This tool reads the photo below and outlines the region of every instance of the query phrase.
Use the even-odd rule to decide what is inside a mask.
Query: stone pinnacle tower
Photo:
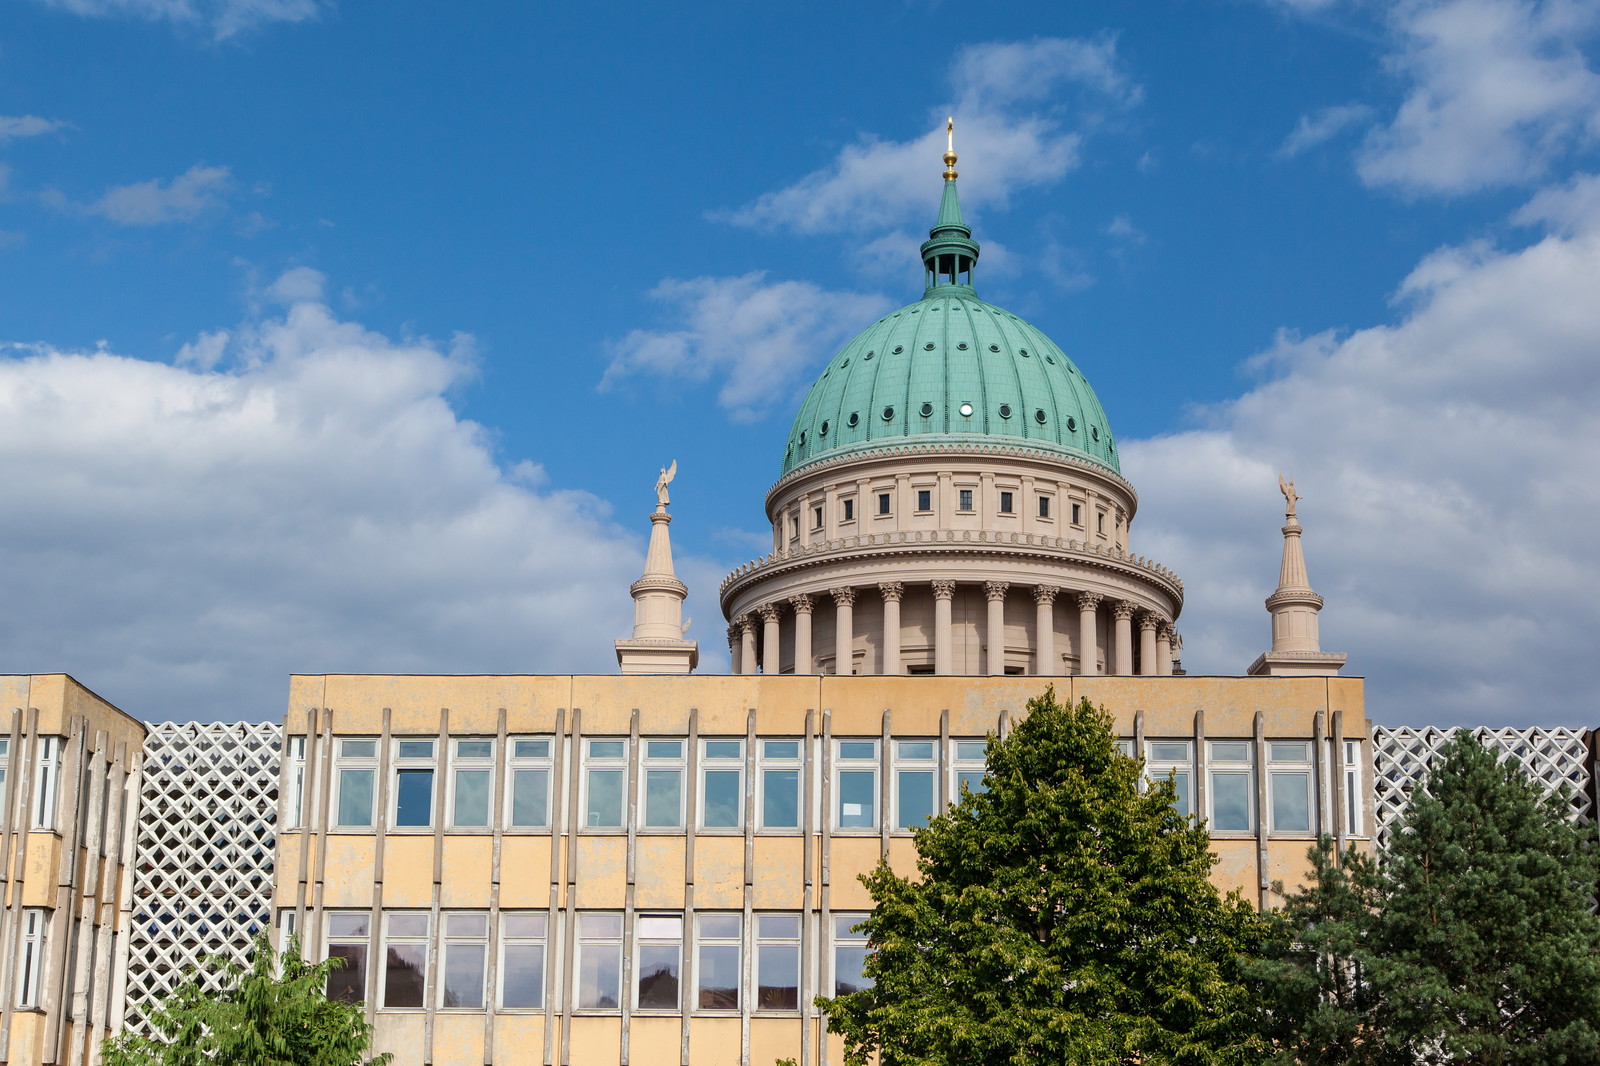
[[[1282,528],[1284,543],[1278,588],[1264,603],[1272,617],[1272,641],[1270,650],[1258,657],[1248,670],[1249,675],[1282,676],[1331,676],[1337,674],[1347,658],[1344,654],[1323,652],[1320,647],[1318,614],[1325,601],[1310,587],[1301,540],[1302,528],[1297,518],[1295,484],[1280,474],[1279,487],[1285,498],[1286,523]]]
[[[682,605],[687,593],[686,586],[675,577],[668,527],[670,523],[668,488],[678,469],[675,460],[670,467],[662,470],[656,483],[657,505],[650,517],[652,526],[644,574],[629,588],[635,603],[635,621],[631,637],[615,643],[620,672],[624,674],[688,674],[698,665],[698,643],[683,638],[689,626],[682,619]]]

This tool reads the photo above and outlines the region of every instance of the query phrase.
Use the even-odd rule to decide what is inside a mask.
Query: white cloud
[[[46,201],[59,209],[100,216],[124,226],[150,226],[192,221],[223,208],[235,185],[228,168],[197,165],[168,182],[157,179],[109,188],[99,200],[89,204],[75,205],[53,190],[46,195]]]
[[[1371,108],[1360,104],[1348,104],[1323,108],[1313,114],[1300,116],[1294,130],[1290,133],[1281,146],[1278,153],[1281,157],[1290,158],[1331,139],[1351,126],[1364,122],[1371,116]]]
[[[714,375],[724,378],[717,400],[736,420],[755,420],[781,402],[864,323],[889,310],[890,302],[883,296],[826,290],[807,282],[786,281],[768,282],[764,271],[736,277],[708,277],[664,280],[650,295],[669,307],[675,324],[665,330],[633,330],[612,347],[612,360],[599,386],[604,390],[638,374],[703,381]]]
[[[1138,103],[1142,91],[1122,72],[1113,36],[1088,39],[1043,38],[1025,42],[1000,42],[968,46],[957,53],[951,70],[956,103],[947,111],[956,117],[963,201],[967,205],[1004,205],[1015,190],[1054,183],[1077,164],[1081,135],[1064,127],[1060,105],[1069,87],[1086,88],[1098,103],[1124,107]],[[767,193],[740,208],[715,215],[723,220],[758,229],[787,228],[800,233],[886,229],[931,218],[930,194],[945,146],[944,109],[931,118],[927,133],[910,141],[884,140],[867,133],[841,150],[833,162],[785,188]]]
[[[1321,617],[1325,649],[1351,653],[1348,673],[1368,675],[1369,711],[1381,722],[1593,724],[1592,647],[1600,625],[1600,561],[1592,547],[1600,506],[1593,456],[1600,454],[1600,300],[1600,215],[1583,224],[1510,252],[1475,244],[1430,255],[1400,287],[1400,320],[1343,336],[1282,337],[1256,364],[1275,376],[1236,401],[1205,413],[1201,429],[1123,445],[1125,471],[1142,493],[1134,547],[1163,561],[1188,578],[1185,666],[1195,672],[1239,672],[1270,642],[1263,600],[1274,586],[1282,511],[1274,477],[1281,468],[1297,480],[1312,582],[1328,601]]]
[[[1591,141],[1600,130],[1600,78],[1591,68],[1583,48],[1600,22],[1600,4],[1593,0],[1401,0],[1391,18],[1401,46],[1388,65],[1409,84],[1408,93],[1391,122],[1371,132],[1357,159],[1360,175],[1370,185],[1392,185],[1411,192],[1452,194],[1535,179],[1574,145]]]
[[[1148,239],[1146,234],[1132,223],[1128,215],[1124,214],[1117,214],[1103,228],[1104,233],[1118,241],[1128,244],[1143,244]]]
[[[320,0],[35,0],[82,17],[122,17],[169,22],[176,25],[203,28],[219,40],[274,22],[296,23],[315,19],[320,16],[323,6]]]
[[[290,671],[505,672],[615,669],[610,645],[631,623],[627,586],[642,569],[642,536],[615,528],[593,496],[549,487],[534,465],[498,466],[480,427],[457,416],[444,393],[473,372],[471,342],[395,341],[338,318],[320,301],[294,298],[285,308],[231,330],[200,335],[177,367],[112,353],[9,344],[0,354],[0,579],[16,602],[30,605],[0,620],[0,639],[11,662],[35,671],[67,670],[131,712],[154,718],[272,718],[281,715]],[[304,273],[277,287],[279,295],[310,293]],[[642,498],[654,470],[640,470]]]
[[[66,128],[70,125],[62,120],[48,119],[33,115],[13,116],[0,115],[0,145],[12,140],[37,136]]]

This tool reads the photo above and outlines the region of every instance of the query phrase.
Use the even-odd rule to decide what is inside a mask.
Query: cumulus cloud
[[[81,16],[135,18],[203,29],[219,41],[276,21],[294,23],[316,19],[322,12],[321,0],[35,0],[40,3]]]
[[[223,208],[234,186],[229,168],[197,165],[167,183],[157,179],[109,188],[101,198],[91,203],[77,206],[76,210],[84,214],[100,216],[124,226],[150,226],[192,221]],[[59,207],[73,207],[57,196],[53,202]]]
[[[639,374],[703,381],[715,375],[724,379],[717,400],[736,419],[750,421],[761,417],[782,401],[864,323],[890,309],[890,302],[883,296],[827,290],[808,282],[768,281],[763,271],[736,277],[708,277],[664,280],[650,295],[667,307],[673,325],[658,330],[634,330],[612,346],[611,361],[599,385],[603,391]]]
[[[1398,321],[1342,335],[1282,336],[1255,363],[1267,379],[1238,400],[1207,412],[1195,430],[1123,445],[1124,469],[1142,492],[1136,548],[1173,566],[1188,579],[1184,666],[1195,672],[1239,672],[1270,642],[1263,600],[1274,587],[1282,510],[1274,478],[1281,468],[1297,480],[1312,584],[1324,595],[1323,648],[1350,653],[1349,673],[1369,676],[1369,712],[1379,721],[1394,723],[1594,724],[1591,660],[1600,621],[1600,567],[1591,532],[1600,520],[1600,484],[1593,476],[1594,455],[1600,454],[1600,300],[1600,212],[1574,219],[1571,199],[1562,205],[1565,230],[1511,251],[1477,243],[1428,256],[1398,289]]]
[[[1583,49],[1600,24],[1600,4],[1593,0],[1403,0],[1393,8],[1392,23],[1400,43],[1388,66],[1407,84],[1407,94],[1392,119],[1371,132],[1358,157],[1359,175],[1370,185],[1396,187],[1409,192],[1451,194],[1531,180],[1544,174],[1554,160],[1600,133],[1600,82]]]
[[[13,665],[71,672],[130,711],[151,718],[273,718],[281,715],[290,671],[495,672],[611,670],[610,641],[627,632],[632,608],[625,589],[642,567],[641,538],[610,524],[603,504],[585,493],[550,487],[537,465],[497,465],[481,427],[456,415],[445,393],[473,373],[472,341],[394,340],[337,317],[319,298],[321,281],[302,271],[276,287],[288,303],[231,330],[201,334],[176,366],[101,350],[69,351],[42,344],[0,346],[0,576],[14,602],[30,605],[0,620],[0,638]]]
[[[1349,104],[1324,108],[1312,114],[1300,116],[1295,128],[1288,136],[1280,147],[1278,154],[1284,158],[1291,158],[1307,150],[1330,140],[1348,128],[1366,121],[1371,116],[1371,108],[1360,104]]]
[[[37,136],[66,128],[70,125],[62,120],[48,119],[33,115],[13,116],[0,115],[0,145],[12,140]]]
[[[1066,127],[1058,102],[1068,88],[1085,89],[1101,106],[1126,107],[1138,102],[1142,91],[1123,72],[1112,35],[1086,39],[1043,38],[1024,42],[999,42],[967,46],[956,55],[952,68],[958,152],[973,165],[961,167],[964,204],[1004,206],[1013,191],[1054,183],[1078,163],[1081,134]],[[888,229],[916,220],[925,224],[930,213],[929,186],[945,146],[944,110],[937,111],[924,135],[908,141],[883,139],[867,133],[843,148],[829,165],[736,209],[715,214],[722,220],[757,229],[788,229],[801,233]]]

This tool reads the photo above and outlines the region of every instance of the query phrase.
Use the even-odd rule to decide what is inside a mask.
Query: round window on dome
[[[935,348],[935,343],[929,342],[924,345],[925,351],[933,351]]]
[[[888,422],[894,419],[895,412],[893,406],[886,406],[882,412],[882,417],[884,421]]]
[[[1070,432],[1076,432],[1077,428],[1075,418],[1069,417],[1067,420],[1067,427]]]
[[[1024,357],[1030,357],[1029,352],[1025,349],[1019,349],[1019,354]]]
[[[960,405],[959,410],[960,414],[965,417],[970,417],[973,413],[974,409],[972,403],[964,402]]]
[[[1047,355],[1045,358],[1046,362],[1051,365],[1055,365],[1055,361],[1052,357]],[[845,365],[849,364],[847,360]]]
[[[998,353],[1000,350],[999,346],[995,344],[990,344],[988,347],[991,352]]]
[[[920,408],[920,413],[923,418],[931,417],[934,412],[934,408],[932,404],[928,402],[924,402]]]
[[[968,345],[964,342],[959,342],[956,349],[964,351],[968,349]]]
[[[1043,409],[1036,409],[1035,416],[1036,421],[1041,425],[1046,423],[1047,419],[1047,415]]]
[[[847,426],[854,429],[859,423],[859,416],[857,412],[852,412],[847,419]]]
[[[806,442],[806,435],[805,431],[802,431],[799,436],[798,442],[801,447],[804,447]]]
[[[903,346],[896,346],[893,350],[892,354],[900,354],[904,352]]]
[[[819,428],[819,435],[825,436],[828,432],[829,428],[829,422],[825,420],[821,424]]]
[[[1097,427],[1091,427],[1091,431],[1092,437],[1095,441],[1099,441],[1099,433]]]
[[[840,365],[840,370],[849,366],[850,360],[845,358]]]
[[[869,361],[873,359],[875,355],[875,351],[870,351],[863,357],[864,361]]]
[[[1009,404],[1001,404],[999,407],[998,412],[1001,418],[1008,419],[1012,416],[1012,410]]]

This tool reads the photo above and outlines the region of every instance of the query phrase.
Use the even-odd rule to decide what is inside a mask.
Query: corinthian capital
[[[985,581],[985,592],[987,600],[991,602],[998,601],[1003,602],[1010,584],[1004,581]]]
[[[939,600],[952,600],[957,583],[953,580],[936,580],[931,583],[935,598]]]
[[[813,600],[811,596],[807,594],[797,594],[789,597],[789,601],[796,615],[805,614],[810,615],[813,610]]]
[[[1088,611],[1095,610],[1099,605],[1103,598],[1100,594],[1092,592],[1081,592],[1076,596],[1078,608],[1082,611]]]
[[[1053,604],[1060,591],[1059,587],[1047,585],[1036,585],[1033,589],[1033,595],[1035,603],[1040,605]]]
[[[780,615],[780,609],[776,604],[770,603],[760,605],[756,608],[757,612],[765,623],[775,623],[779,621]]]
[[[878,588],[884,602],[899,602],[903,599],[904,591],[904,586],[902,582],[880,582]]]
[[[1128,601],[1119,601],[1112,605],[1113,617],[1118,621],[1126,621],[1131,619],[1137,609],[1137,605]]]
[[[857,590],[853,587],[839,587],[829,590],[837,606],[853,606]]]

